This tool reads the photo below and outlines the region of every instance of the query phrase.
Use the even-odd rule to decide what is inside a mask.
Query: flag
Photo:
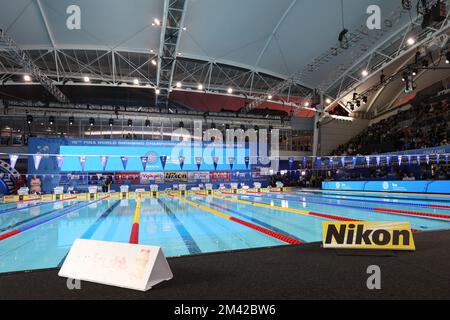
[[[248,169],[249,165],[249,158],[247,155],[244,159],[246,168]]]
[[[146,168],[148,161],[148,156],[142,156],[140,157],[142,166],[144,171],[146,170]]]
[[[61,169],[64,159],[64,158],[65,157],[60,155],[56,157],[57,165],[58,168]]]
[[[353,159],[352,160],[353,166],[356,166],[357,162],[357,157],[355,156],[351,158]]]
[[[398,165],[401,166],[402,162],[402,157],[400,154],[398,157]]]
[[[418,155],[416,157],[418,165],[422,164],[421,163],[421,157],[422,156]]]
[[[381,161],[381,157],[379,156],[377,156],[376,159],[377,166],[380,166]]]
[[[370,156],[366,156],[366,162],[367,166],[370,166]]]
[[[230,171],[231,170],[233,169],[234,161],[234,157],[229,157],[228,159],[230,167]]]
[[[82,171],[84,171],[86,162],[86,157],[84,156],[80,156],[79,159],[80,164]]]
[[[386,163],[388,167],[390,164],[391,157],[390,156],[386,156]]]
[[[427,153],[426,158],[426,162],[428,166],[430,162],[430,157]]]
[[[179,156],[179,163],[181,170],[183,169],[185,158],[184,156]]]
[[[197,169],[200,170],[202,159],[202,157],[198,156],[199,157],[195,157],[195,161],[197,166]]]
[[[289,157],[288,159],[289,163],[289,170],[292,170],[293,169],[294,159],[293,157]]]
[[[218,170],[217,169],[219,158],[216,156],[212,157],[213,160],[214,170]]]
[[[411,157],[412,159],[411,155],[409,155],[407,156],[408,160],[408,164],[411,165]]]
[[[341,157],[341,163],[342,167],[345,167],[345,157]]]
[[[19,155],[13,154],[9,154],[10,163],[10,167],[11,165],[12,169],[14,169],[16,164],[19,157]]]
[[[306,169],[307,165],[307,157],[303,157],[303,168]]]
[[[102,170],[105,171],[108,159],[108,156],[102,156],[100,157],[102,166]]]
[[[126,170],[127,165],[128,161],[128,156],[121,156],[121,158],[120,156],[121,160],[124,170]]]
[[[163,170],[165,169],[166,162],[167,160],[167,156],[163,155],[164,156],[160,156],[160,159]]]
[[[329,163],[332,168],[334,163],[334,158],[332,157],[329,158]]]
[[[440,162],[440,154],[436,154],[436,163],[439,164]]]
[[[39,170],[38,169],[40,165],[40,163],[42,159],[42,155],[34,154],[36,155],[33,155],[35,170]]]

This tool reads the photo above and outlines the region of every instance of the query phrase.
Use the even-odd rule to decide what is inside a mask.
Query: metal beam
[[[181,32],[183,27],[185,14],[188,0],[164,0],[164,15],[162,23],[159,57],[157,80],[157,87],[160,93],[156,95],[156,105],[160,110],[168,107],[169,97],[171,91],[174,72],[177,58]]]
[[[26,52],[21,49],[15,42],[12,38],[8,36],[4,30],[0,29],[0,45],[2,45],[6,48],[9,55],[14,61],[16,63],[23,67],[25,72],[29,73],[31,77],[39,81],[40,84],[61,103],[65,103],[69,102],[68,98],[58,89],[51,79],[38,68],[33,62]]]

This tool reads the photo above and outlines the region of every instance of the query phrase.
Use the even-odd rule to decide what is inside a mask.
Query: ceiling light
[[[69,118],[69,125],[73,125],[74,121],[74,117],[72,116],[70,117]]]
[[[95,123],[95,119],[94,118],[90,118],[89,121],[90,126],[93,126]]]
[[[407,40],[407,44],[410,46],[414,45],[415,43],[415,39],[411,37],[412,38],[408,38]]]
[[[132,127],[132,119],[128,119],[128,127]]]
[[[152,24],[153,26],[157,25],[155,26],[160,26],[161,25],[161,21],[157,18],[155,18]]]
[[[152,59],[151,61],[152,65],[156,66],[157,63],[156,60]]]
[[[450,51],[446,53],[446,64],[449,64],[450,62]]]
[[[274,97],[273,96],[269,94],[268,97],[269,101],[270,100]]]
[[[228,88],[227,92],[229,93],[227,94],[232,94],[233,93],[233,89],[232,88]]]
[[[326,98],[325,102],[327,103],[325,104],[330,104],[332,102],[330,98]]]
[[[27,115],[27,123],[30,125],[33,121],[33,116],[31,115]]]
[[[145,122],[145,125],[147,128],[150,127],[150,121],[148,118]]]
[[[182,30],[185,31],[188,29],[185,27],[183,27]]]
[[[114,119],[112,118],[110,118],[109,121],[109,126],[112,127],[114,123]]]
[[[155,89],[155,94],[158,95],[160,94],[160,89],[156,88],[158,89]]]
[[[362,76],[365,77],[369,75],[367,74],[369,74],[367,70],[363,70],[362,72]]]
[[[50,116],[49,119],[49,124],[52,125],[54,124],[55,120],[54,116]]]
[[[202,84],[198,84],[198,90],[203,90],[203,85]]]
[[[310,103],[309,102],[305,102],[304,105],[305,107],[309,107]]]
[[[89,83],[90,82],[90,78],[87,76],[86,75],[83,79],[85,83]]]
[[[31,81],[31,77],[28,75],[24,75],[23,79],[25,80],[23,81],[30,82]]]
[[[181,88],[182,87],[182,83],[181,82],[177,82],[176,85],[177,88]]]
[[[134,86],[135,85],[139,85],[139,81],[136,77],[133,81]]]

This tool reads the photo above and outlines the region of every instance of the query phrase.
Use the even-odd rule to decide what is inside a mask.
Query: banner
[[[142,156],[140,157],[143,170],[145,171],[146,169],[149,157],[147,156]]]
[[[14,154],[9,154],[10,164],[10,166],[14,169],[16,164],[19,157],[18,155]]]
[[[36,170],[38,170],[40,163],[42,159],[42,155],[41,155],[35,154],[37,155],[33,155],[34,162],[34,166]]]
[[[101,158],[102,170],[105,171],[108,159],[108,156],[101,156]]]
[[[139,184],[140,182],[140,172],[115,172],[114,175],[114,180],[115,184]]]
[[[164,156],[160,156],[160,159],[163,170],[165,169],[166,162],[167,160],[167,156],[163,155]]]
[[[198,182],[202,183],[206,183],[210,182],[210,173],[207,171],[200,171],[196,172],[188,172],[188,182],[194,183]]]
[[[86,157],[84,156],[80,156],[79,159],[80,164],[82,171],[84,171],[86,162]]]
[[[229,171],[212,171],[214,172],[210,172],[210,182],[229,182],[230,180],[230,175]]]
[[[340,222],[328,221],[323,223],[323,247],[335,249],[361,249],[404,250],[415,251],[415,246],[413,236],[409,222]]]
[[[63,156],[60,155],[56,157],[57,165],[57,166],[60,170],[62,166],[64,161],[64,156]]]
[[[164,177],[165,182],[172,182],[176,181],[181,182],[186,182],[188,181],[187,176],[187,172],[165,172],[165,179]]]
[[[164,182],[164,172],[141,172],[140,175],[140,183],[143,184],[162,183]]]
[[[126,156],[122,156],[120,157],[123,167],[123,169],[126,170],[127,165],[128,161],[128,157]]]

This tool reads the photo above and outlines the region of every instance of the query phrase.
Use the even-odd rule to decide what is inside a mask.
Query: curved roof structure
[[[173,83],[181,82],[182,88],[172,87],[177,94],[170,95],[181,104],[192,103],[192,97],[186,97],[193,91],[198,94],[198,83],[203,85],[203,90],[214,99],[214,94],[230,96],[237,109],[245,106],[252,97],[268,93],[281,82],[287,79],[291,82],[282,92],[277,92],[273,101],[263,103],[259,108],[275,108],[279,105],[291,108],[290,103],[298,105],[311,94],[311,89],[320,87],[323,91],[356,61],[378,44],[391,38],[402,27],[409,23],[411,18],[401,7],[400,1],[384,0],[248,0],[186,0],[186,6],[180,10],[182,24],[176,48],[176,62],[173,73]],[[2,9],[0,13],[0,26],[18,45],[28,53],[36,65],[57,84],[82,84],[83,77],[88,76],[93,84],[100,86],[133,85],[133,81],[138,81],[141,88],[157,88],[159,63],[155,65],[151,62],[161,56],[163,41],[162,33],[167,17],[166,7],[177,0],[74,0],[0,0]],[[23,74],[23,68],[1,54],[4,48],[0,47],[0,71],[3,83],[10,84],[17,82],[15,75]],[[383,24],[380,30],[368,30],[366,26],[369,5],[380,5]],[[70,30],[66,24],[72,13],[68,7],[75,4],[80,8],[81,28]],[[350,48],[346,50],[340,49],[337,38],[344,26],[349,30]],[[302,116],[311,116],[311,110],[297,110],[293,113]],[[220,104],[210,101],[214,109],[220,109]]]

